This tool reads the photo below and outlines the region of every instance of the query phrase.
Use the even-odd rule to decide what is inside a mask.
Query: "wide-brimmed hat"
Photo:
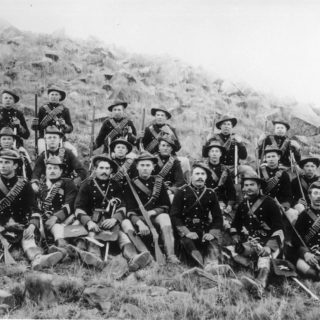
[[[117,164],[106,154],[101,154],[99,155],[93,156],[91,160],[93,166],[96,166],[96,162],[99,161],[105,161],[109,163],[114,173],[115,172],[116,172],[118,168]]]
[[[158,161],[157,157],[146,151],[144,151],[136,158],[134,159],[135,163],[137,163],[141,161],[150,160],[151,160],[155,165]]]
[[[0,158],[16,161],[14,162],[20,162],[22,160],[18,152],[15,151],[10,149],[6,149],[1,151],[0,152]]]
[[[110,147],[111,152],[113,152],[116,145],[121,144],[126,146],[128,150],[128,153],[132,151],[133,147],[133,145],[129,142],[123,138],[119,138],[115,140],[114,140],[111,142],[109,147]]]
[[[45,130],[45,134],[56,134],[60,136],[61,137],[65,136],[63,135],[65,134],[56,127],[57,126],[51,125],[53,126],[48,126]]]
[[[273,125],[277,124],[281,124],[285,126],[287,129],[288,131],[290,128],[290,127],[289,123],[282,119],[278,119],[280,120],[274,120],[272,121]]]
[[[0,139],[3,136],[11,136],[15,139],[19,141],[22,141],[21,137],[14,133],[13,129],[12,128],[7,126],[8,127],[3,127],[0,132]]]
[[[280,156],[282,155],[282,151],[277,147],[279,146],[271,145],[267,145],[265,148],[264,152],[265,156],[267,153],[275,152],[279,154]]]
[[[241,178],[242,184],[243,184],[245,180],[253,180],[260,184],[262,189],[266,187],[267,184],[266,181],[259,177],[256,173],[252,172],[248,172],[250,173],[245,173]]]
[[[320,164],[320,159],[316,157],[311,156],[307,156],[303,158],[299,161],[298,165],[299,163],[300,168],[303,168],[306,163],[310,162],[314,163],[318,168]]]
[[[192,168],[200,168],[206,171],[207,176],[211,175],[211,171],[207,164],[204,162],[200,160],[198,160],[193,163]]]
[[[165,134],[163,135],[158,139],[159,143],[162,141],[164,141],[168,143],[172,148],[175,153],[177,150],[177,148],[176,141],[172,135],[168,134]]]
[[[172,116],[170,112],[166,109],[163,107],[159,108],[152,108],[151,111],[151,115],[154,116],[155,116],[155,115],[157,111],[161,111],[165,113],[167,117],[167,119],[170,119]]]
[[[203,157],[208,157],[208,154],[211,148],[216,147],[214,148],[219,148],[223,154],[225,152],[225,148],[220,142],[220,141],[212,139],[203,147]]]
[[[9,94],[10,95],[14,98],[14,102],[17,103],[20,99],[20,98],[17,93],[14,89],[10,90],[8,89],[4,89],[1,94],[1,95],[5,93]]]
[[[128,105],[128,103],[123,101],[115,101],[110,105],[108,106],[108,110],[111,112],[114,107],[119,106],[123,106],[124,110]]]
[[[55,85],[53,87],[52,85],[49,89],[48,87],[47,93],[50,94],[50,92],[56,91],[57,92],[61,95],[60,99],[58,100],[63,101],[66,97],[66,92],[64,91],[59,87]]]
[[[46,165],[50,164],[53,165],[57,165],[61,167],[64,167],[65,165],[59,156],[50,156],[45,162]]]
[[[219,129],[221,129],[221,126],[223,122],[227,121],[231,121],[233,127],[235,127],[237,123],[237,118],[231,116],[225,115],[216,123],[216,127]]]
[[[308,192],[312,189],[317,188],[315,189],[320,189],[320,181],[316,181],[314,182],[309,186],[308,191]]]

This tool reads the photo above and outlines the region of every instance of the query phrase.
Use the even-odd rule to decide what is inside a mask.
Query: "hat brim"
[[[14,102],[16,103],[19,102],[20,98],[20,97],[11,91],[9,90],[3,90],[1,94],[2,94],[6,93],[10,95],[14,98]]]
[[[266,153],[270,153],[274,152],[281,156],[282,156],[282,151],[279,149],[270,149],[266,150],[265,148],[264,155],[268,154]]]
[[[299,165],[303,170],[304,165],[309,162],[310,162],[314,163],[318,168],[320,165],[320,159],[315,157],[309,157],[311,158],[306,158],[299,161]]]
[[[5,134],[7,133],[1,134],[0,132],[0,138],[4,136],[10,136],[17,140],[17,141],[22,142],[22,138],[19,136],[15,134]]]
[[[158,162],[158,159],[155,157],[148,157],[144,158],[137,158],[134,160],[135,164],[137,164],[141,161],[145,161],[149,160],[153,162],[155,164],[159,163]]]
[[[110,150],[113,152],[116,145],[121,144],[126,146],[128,150],[128,154],[129,153],[132,151],[133,147],[131,143],[125,140],[123,141],[115,140],[110,143]]]
[[[50,163],[50,161],[49,161],[45,162],[45,164],[46,166],[50,164],[51,165],[55,165],[60,167],[63,168],[67,165],[64,163],[59,164],[55,163]]]
[[[288,131],[290,129],[290,125],[287,123],[286,122],[273,120],[272,122],[274,126],[276,124],[281,124],[285,126],[287,129]]]
[[[151,115],[154,116],[155,116],[156,112],[159,111],[164,112],[166,115],[168,120],[169,119],[172,117],[171,113],[170,113],[166,110],[159,108],[152,108],[151,111]]]
[[[223,119],[219,121],[216,123],[216,127],[219,129],[221,129],[221,124],[222,126],[223,122],[227,121],[231,121],[233,127],[235,127],[237,124],[237,119],[235,118],[225,118],[227,119]]]
[[[245,182],[243,181],[250,180],[254,181],[260,184],[261,188],[262,189],[263,189],[267,186],[267,182],[261,178],[249,177],[242,177],[242,184]]]
[[[211,148],[219,148],[221,151],[222,155],[224,154],[225,150],[226,149],[222,146],[214,145],[210,146],[205,146],[203,150],[203,157],[208,157],[208,154]]]
[[[99,161],[104,161],[109,163],[113,172],[116,172],[118,167],[116,163],[114,161],[103,155],[97,155],[93,157],[92,158],[92,162],[93,166],[96,166],[96,162]]]
[[[112,111],[112,109],[117,106],[123,106],[125,110],[126,107],[127,109],[128,103],[124,102],[118,102],[120,103],[115,103],[109,106],[108,109],[111,113]]]
[[[61,96],[59,100],[60,101],[61,101],[65,100],[66,96],[66,92],[63,91],[58,89],[52,88],[53,89],[48,89],[47,93],[50,94],[50,92],[54,92],[54,91],[59,93]]]
[[[193,164],[192,167],[192,169],[196,168],[200,168],[204,170],[206,172],[207,176],[210,176],[212,174],[209,168],[205,167],[200,164]]]
[[[169,144],[172,148],[173,152],[176,152],[177,150],[177,146],[172,142],[170,142],[164,138],[160,137],[162,138],[159,138],[159,144],[162,140],[163,141]]]

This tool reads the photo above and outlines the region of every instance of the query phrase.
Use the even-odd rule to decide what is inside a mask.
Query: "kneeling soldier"
[[[235,245],[235,252],[242,256],[257,263],[258,275],[255,282],[246,276],[242,278],[244,283],[249,289],[253,289],[257,295],[261,296],[267,285],[267,281],[270,270],[271,255],[275,259],[283,245],[284,236],[281,213],[279,208],[274,200],[268,196],[261,195],[260,189],[266,183],[256,175],[247,175],[242,178],[243,188],[245,195],[245,199],[240,203],[231,226],[231,232]]]
[[[218,269],[218,265],[220,257],[220,253],[219,244],[221,236],[221,231],[223,224],[223,220],[218,200],[215,193],[212,189],[206,187],[205,182],[207,178],[211,173],[207,165],[201,162],[197,162],[193,165],[191,177],[191,183],[180,188],[177,192],[173,200],[172,207],[170,213],[172,218],[173,224],[177,230],[182,244],[187,254],[190,255],[197,264],[206,269]]]
[[[320,280],[320,227],[320,181],[312,183],[308,190],[308,194],[310,199],[310,207],[303,211],[299,216],[295,225],[296,230],[304,242],[303,244],[299,239],[295,239],[295,246],[298,250],[298,254],[297,269],[306,277],[316,280]]]
[[[7,240],[12,243],[18,245],[21,243],[23,250],[30,261],[33,269],[38,270],[44,267],[49,267],[54,265],[64,258],[65,254],[61,252],[57,252],[43,256],[43,250],[37,246],[35,240],[35,233],[40,233],[38,228],[40,215],[37,211],[34,193],[29,182],[23,178],[16,175],[15,170],[17,169],[20,158],[17,152],[10,150],[5,150],[0,152],[0,225],[1,241],[3,246]]]
[[[119,184],[110,178],[112,172],[117,171],[117,165],[110,158],[105,155],[98,155],[92,158],[92,163],[95,170],[95,177],[90,177],[82,183],[75,203],[75,215],[86,228],[89,232],[89,237],[93,238],[99,232],[105,230],[109,230],[118,234],[117,239],[118,244],[128,262],[130,271],[135,271],[146,266],[151,260],[150,252],[146,251],[138,254],[134,246],[125,234],[117,228],[124,218],[126,211],[122,198],[123,193]],[[101,253],[100,248],[95,241],[89,242],[87,247],[83,240],[79,240],[77,245],[80,258],[88,265],[94,266],[98,268],[103,268],[104,264],[101,258]],[[86,248],[89,252],[85,252]]]

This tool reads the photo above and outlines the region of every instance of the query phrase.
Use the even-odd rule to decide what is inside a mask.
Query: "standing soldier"
[[[132,180],[133,187],[141,201],[152,223],[160,227],[168,262],[175,264],[180,263],[174,252],[174,238],[169,212],[170,201],[164,184],[162,180],[158,180],[153,176],[151,174],[157,161],[156,157],[147,152],[144,152],[135,160],[139,176]],[[136,245],[138,250],[140,251],[146,248],[140,238],[136,234],[136,230],[143,237],[143,241],[150,243],[148,235],[150,235],[150,230],[141,212],[134,196],[130,189],[128,189],[127,208],[127,215],[128,219],[124,220],[122,224],[122,228],[128,235]]]
[[[60,147],[61,141],[64,135],[57,127],[53,126],[49,126],[46,130],[45,136],[46,150],[42,152],[36,160],[32,176],[32,187],[37,194],[39,188],[39,184],[41,177],[45,175],[46,168],[45,167],[45,161],[52,156],[58,156],[64,164],[64,168],[62,176],[68,178],[73,178],[75,172],[78,176],[74,179],[77,186],[80,184],[80,181],[85,179],[87,175],[87,172],[82,165],[76,156],[72,152],[71,150],[66,148]]]
[[[206,270],[210,270],[217,269],[220,257],[219,243],[221,238],[221,231],[223,224],[223,220],[218,200],[215,193],[212,189],[206,187],[205,182],[207,178],[212,173],[205,163],[197,162],[192,166],[191,183],[180,188],[175,195],[173,201],[170,213],[173,224],[177,230],[182,245],[188,255],[192,257],[195,262]]]
[[[37,246],[35,240],[35,234],[40,232],[38,228],[40,215],[37,211],[34,193],[29,182],[23,178],[16,175],[15,170],[17,169],[20,158],[18,153],[12,150],[4,150],[0,152],[0,228],[1,240],[2,246],[7,241],[14,246],[21,244],[24,252],[30,261],[33,269],[38,270],[45,267],[49,267],[54,265],[64,258],[65,254],[61,252],[57,252],[43,256],[43,250]]]
[[[291,128],[290,127],[289,123],[283,120],[276,120],[272,122],[274,126],[274,134],[265,136],[264,133],[260,138],[258,144],[259,157],[262,159],[265,153],[265,148],[270,145],[277,146],[281,150],[281,154],[280,163],[287,168],[291,167],[291,162],[292,160],[290,155],[290,151],[292,151],[295,161],[299,162],[301,158],[301,155],[299,150],[300,148],[299,144],[295,141],[290,139],[287,135],[287,131]]]
[[[221,132],[212,136],[204,147],[203,152],[206,147],[212,140],[216,140],[220,142],[220,144],[224,147],[225,151],[220,160],[221,164],[228,166],[233,172],[235,164],[235,146],[237,146],[238,152],[237,158],[240,160],[245,160],[247,157],[247,151],[245,146],[240,136],[233,133],[232,132],[237,123],[237,119],[226,115],[224,115],[221,120],[216,123],[216,126]]]
[[[117,242],[123,253],[123,256],[127,259],[130,271],[135,271],[146,266],[151,260],[150,254],[147,250],[138,254],[134,246],[129,239],[123,232],[118,230],[118,227],[124,218],[126,211],[123,201],[122,191],[121,187],[117,182],[110,178],[112,172],[116,172],[117,166],[107,155],[97,155],[92,158],[92,162],[95,172],[95,177],[90,177],[84,181],[81,185],[75,204],[76,209],[75,214],[82,224],[89,232],[89,237],[93,237],[102,230],[107,230],[118,233]],[[100,247],[94,242],[89,242],[87,247],[83,240],[79,240],[77,246],[77,250],[81,259],[88,265],[94,266],[98,268],[103,268],[103,263],[101,257]],[[88,252],[84,252],[87,248]]]
[[[20,156],[22,161],[20,163],[16,171],[17,175],[19,176],[23,176],[29,180],[30,180],[32,175],[31,160],[29,155],[25,148],[22,145],[21,138],[17,135],[14,132],[10,127],[5,127],[1,129],[0,134],[0,150],[10,149],[14,150],[18,152]]]
[[[277,199],[286,212],[289,209],[292,201],[292,197],[290,177],[283,167],[278,164],[282,154],[282,151],[278,147],[269,145],[265,148],[265,154],[266,164],[263,164],[260,169],[261,174],[261,178],[266,181],[266,186],[264,189],[264,194]]]
[[[108,109],[111,113],[111,117],[107,117],[107,118],[103,123],[95,142],[94,149],[98,148],[102,145],[104,146],[103,153],[109,153],[109,144],[116,139],[121,137],[125,139],[129,142],[134,145],[136,142],[136,129],[132,121],[125,116],[125,110],[129,104],[127,102],[123,102],[117,101],[108,107]]]
[[[157,159],[157,163],[154,170],[153,174],[157,176],[157,178],[163,179],[165,185],[171,202],[172,202],[174,194],[176,193],[178,188],[185,184],[185,182],[180,162],[176,156],[176,147],[175,142],[170,135],[165,135],[159,138],[159,146],[158,148],[159,152],[155,155]]]
[[[245,199],[240,203],[231,226],[231,234],[235,244],[233,250],[241,256],[253,262],[257,263],[258,274],[255,282],[246,276],[241,279],[245,286],[260,297],[267,285],[267,281],[270,270],[271,257],[276,258],[283,245],[284,236],[281,213],[279,208],[274,200],[268,196],[261,194],[261,187],[265,185],[265,181],[261,179],[255,174],[248,174],[242,178],[243,190],[245,194]]]
[[[64,239],[64,227],[62,224],[66,219],[74,211],[74,203],[77,193],[77,188],[72,180],[68,178],[62,178],[64,164],[58,156],[52,156],[46,160],[46,179],[40,183],[38,197],[43,221],[45,228],[54,238],[55,245],[58,247],[64,247],[68,244]],[[36,227],[40,228],[39,223]]]
[[[12,128],[19,137],[25,139],[29,139],[30,133],[26,123],[25,118],[22,112],[14,107],[14,104],[18,103],[20,99],[14,90],[2,90],[2,106],[0,109],[0,130],[4,127],[8,127]],[[21,138],[19,141],[19,146],[24,144]]]
[[[212,189],[216,192],[218,200],[220,205],[220,209],[225,213],[227,217],[226,218],[224,214],[224,225],[225,229],[230,229],[230,215],[234,204],[236,199],[236,192],[229,169],[225,165],[221,164],[220,160],[224,153],[225,149],[219,141],[213,140],[203,148],[203,156],[207,158],[206,163],[210,171],[205,183],[207,187]]]
[[[55,126],[64,134],[73,132],[73,126],[71,120],[70,112],[68,108],[62,103],[66,97],[66,92],[61,89],[57,86],[52,86],[47,90],[49,102],[39,108],[38,118],[33,119],[32,126],[32,130],[39,130],[39,138],[38,142],[39,154],[45,150],[45,144],[44,137],[46,130],[48,126]],[[75,147],[64,138],[64,143],[65,147],[71,150],[77,157],[77,151]]]
[[[301,237],[304,243],[301,243],[300,239],[295,238],[295,249],[298,250],[298,258],[296,266],[298,271],[302,273],[306,277],[318,281],[320,280],[320,264],[319,266],[320,258],[320,220],[320,182],[316,181],[309,186],[308,193],[310,200],[310,206],[300,214],[295,225],[297,232]]]

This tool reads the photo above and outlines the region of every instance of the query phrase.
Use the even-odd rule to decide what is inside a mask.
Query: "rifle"
[[[155,248],[155,252],[156,260],[160,265],[164,265],[165,263],[163,254],[161,251],[159,244],[159,236],[149,217],[147,210],[144,207],[136,191],[133,186],[131,181],[127,173],[128,172],[125,172],[125,176],[128,184],[132,192],[141,212],[150,230],[152,235]]]
[[[90,160],[93,154],[94,137],[95,125],[95,109],[96,107],[95,102],[92,107],[92,112],[91,129],[91,139],[89,155],[90,158]],[[89,100],[88,102],[89,106],[91,106],[91,102]]]
[[[261,172],[260,171],[260,161],[259,157],[258,142],[256,137],[255,139],[255,143],[256,147],[255,152],[256,164],[258,176],[260,177]]]
[[[265,137],[263,141],[262,148],[261,156],[260,161],[261,164],[263,161],[265,150],[265,145],[266,137]],[[266,135],[267,121],[269,120],[265,120],[264,127],[264,131],[265,135]]]
[[[106,244],[105,250],[104,261],[105,262],[107,262],[108,258],[109,249],[110,245],[110,241],[109,240]],[[110,218],[113,218],[115,211],[117,206],[116,203],[113,205],[112,212]]]
[[[299,173],[297,169],[297,164],[293,153],[291,149],[290,151],[290,158],[292,165],[292,166],[295,170],[295,174],[296,173],[299,186],[299,187],[301,194],[302,198],[305,202],[306,203],[308,202],[306,201],[302,186]]]
[[[143,108],[142,115],[141,129],[141,133],[144,129],[145,125],[145,108]],[[144,147],[142,142],[142,138],[141,137],[139,144],[139,148],[141,153],[142,152],[144,151]]]
[[[238,183],[238,147],[237,143],[235,143],[235,147],[234,162],[234,167],[235,181],[236,186]]]
[[[0,233],[0,241],[2,245],[4,252],[4,258],[5,264],[10,265],[17,264],[17,263],[10,253],[9,251],[10,245],[6,239]]]

